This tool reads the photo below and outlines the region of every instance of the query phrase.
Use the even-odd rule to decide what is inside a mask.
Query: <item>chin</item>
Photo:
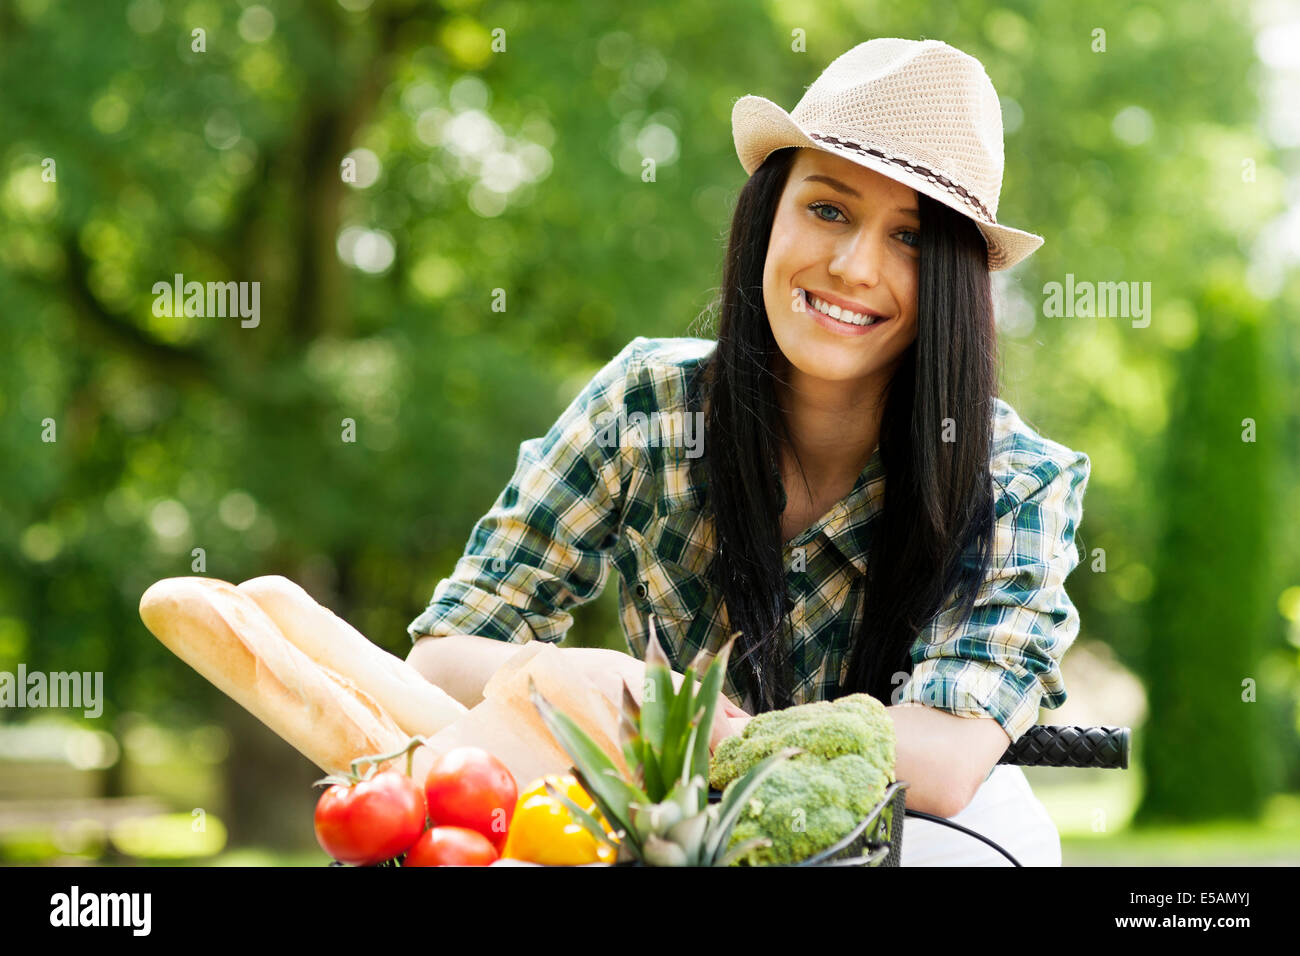
[[[828,381],[850,381],[868,376],[879,370],[880,364],[877,355],[865,362],[850,349],[833,342],[825,344],[812,340],[810,336],[796,336],[792,339],[787,335],[774,332],[778,347],[788,362],[805,375]]]
[[[834,381],[851,382],[871,376],[879,369],[874,365],[865,365],[839,361],[823,361],[815,358],[805,361],[800,361],[791,363],[807,376],[825,381]]]

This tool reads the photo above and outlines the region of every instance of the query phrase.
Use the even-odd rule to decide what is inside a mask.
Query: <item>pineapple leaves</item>
[[[695,683],[692,671],[688,669],[680,690],[675,689],[669,661],[659,642],[653,616],[651,614],[645,662],[645,695],[641,708],[641,727],[645,788],[652,801],[661,801],[682,774],[686,743],[693,702]]]
[[[654,799],[664,786],[659,761],[650,744],[642,735],[640,727],[642,710],[624,680],[622,704],[619,721],[620,745],[629,768],[634,768],[634,783]]]
[[[649,633],[645,658],[644,682],[641,709],[641,734],[657,752],[662,752],[668,703],[673,699],[674,689],[668,660],[657,637],[653,614],[649,619]]]
[[[599,822],[591,813],[577,805],[574,801],[547,780],[545,787],[548,794],[558,800],[569,812],[573,818],[599,842],[610,846],[617,847],[617,843],[611,839]]]
[[[656,801],[662,799],[668,783],[665,779],[664,770],[665,766],[649,742],[641,738],[642,760],[643,788],[650,801]]]
[[[741,635],[742,631],[737,631],[730,635],[716,658],[722,660],[724,672],[732,648],[736,639]],[[693,671],[700,672],[709,653],[707,649],[702,647],[691,661],[690,666]]]
[[[619,743],[628,767],[634,769],[634,783],[644,789],[648,789],[653,785],[647,783],[647,766],[651,756],[647,752],[647,745],[640,731],[641,709],[625,680],[619,717]],[[649,776],[655,777],[652,769]]]
[[[669,709],[660,748],[661,772],[666,790],[678,779],[688,780],[690,776],[684,763],[689,745],[687,738],[690,732],[690,719],[693,715],[694,681],[694,675],[688,668],[680,690],[676,692]],[[662,793],[656,797],[662,799]]]
[[[771,845],[773,841],[768,837],[755,837],[738,844],[730,849],[715,865],[720,866],[730,866],[737,860],[747,855],[750,851],[767,847]]]
[[[690,773],[708,777],[709,746],[714,715],[721,692],[731,650],[740,632],[736,632],[728,640],[710,664],[703,678],[700,691],[700,697],[703,701],[704,713],[699,724],[703,731],[694,739]]]

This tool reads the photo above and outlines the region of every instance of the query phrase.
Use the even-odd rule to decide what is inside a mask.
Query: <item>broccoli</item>
[[[780,764],[756,789],[732,831],[730,846],[757,837],[770,837],[772,846],[752,850],[737,862],[748,865],[794,863],[825,849],[849,833],[880,801],[894,774],[896,740],[892,721],[882,703],[866,694],[854,694],[829,702],[818,702],[761,714],[752,719],[741,735],[724,739],[715,750],[710,769],[710,784],[717,789],[727,788],[759,760],[786,747],[798,747],[805,751]]]

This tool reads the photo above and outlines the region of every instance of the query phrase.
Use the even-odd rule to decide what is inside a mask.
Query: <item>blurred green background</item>
[[[1296,409],[1300,236],[1300,14],[1283,3],[1103,2],[1079,6],[963,0],[930,11],[884,2],[593,3],[354,0],[0,2],[0,613],[0,671],[103,671],[104,714],[0,709],[0,861],[324,862],[311,831],[317,770],[167,651],[140,624],[137,602],[153,580],[198,572],[231,581],[283,573],[397,655],[410,649],[405,631],[511,474],[520,441],[542,433],[594,372],[634,336],[709,335],[731,207],[744,180],[730,137],[730,104],[752,92],[790,108],[833,57],[874,36],[943,39],[983,61],[1003,100],[1007,165],[998,219],[1046,236],[1045,246],[1010,274],[996,273],[1003,397],[1046,436],[1089,453],[1093,467],[1079,538],[1082,562],[1067,584],[1083,626],[1063,665],[1070,701],[1039,722],[1133,726],[1136,764],[1127,772],[1030,769],[1028,776],[1064,834],[1065,862],[1300,862],[1300,419]],[[1046,315],[1044,284],[1073,280],[1151,283],[1151,321]],[[154,315],[153,283],[186,280],[260,282],[260,319]],[[577,612],[571,641],[622,647],[613,588]]]

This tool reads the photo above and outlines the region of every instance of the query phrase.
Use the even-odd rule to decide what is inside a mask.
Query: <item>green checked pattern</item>
[[[636,338],[597,373],[543,437],[522,441],[514,476],[477,524],[451,575],[437,583],[429,607],[407,627],[413,640],[425,635],[473,634],[511,642],[559,641],[573,624],[569,610],[600,595],[613,568],[618,572],[621,622],[631,655],[645,658],[648,614],[655,613],[661,642],[674,670],[682,671],[701,648],[710,660],[731,633],[726,610],[707,581],[714,552],[713,524],[703,512],[707,482],[693,482],[689,465],[702,451],[694,373],[717,343],[703,338]],[[964,717],[994,717],[1014,741],[1037,721],[1039,705],[1055,709],[1067,699],[1059,664],[1078,632],[1080,618],[1063,585],[1080,560],[1074,540],[1090,470],[1089,457],[1039,435],[998,398],[991,470],[995,488],[994,561],[979,592],[973,620],[956,626],[953,599],[919,635],[912,649],[913,672],[888,702],[928,705]],[[785,547],[796,703],[835,698],[846,670],[851,639],[860,626],[874,518],[883,504],[885,477],[878,448],[849,494]],[[743,675],[733,660],[723,689],[752,713],[751,701],[742,700]]]

